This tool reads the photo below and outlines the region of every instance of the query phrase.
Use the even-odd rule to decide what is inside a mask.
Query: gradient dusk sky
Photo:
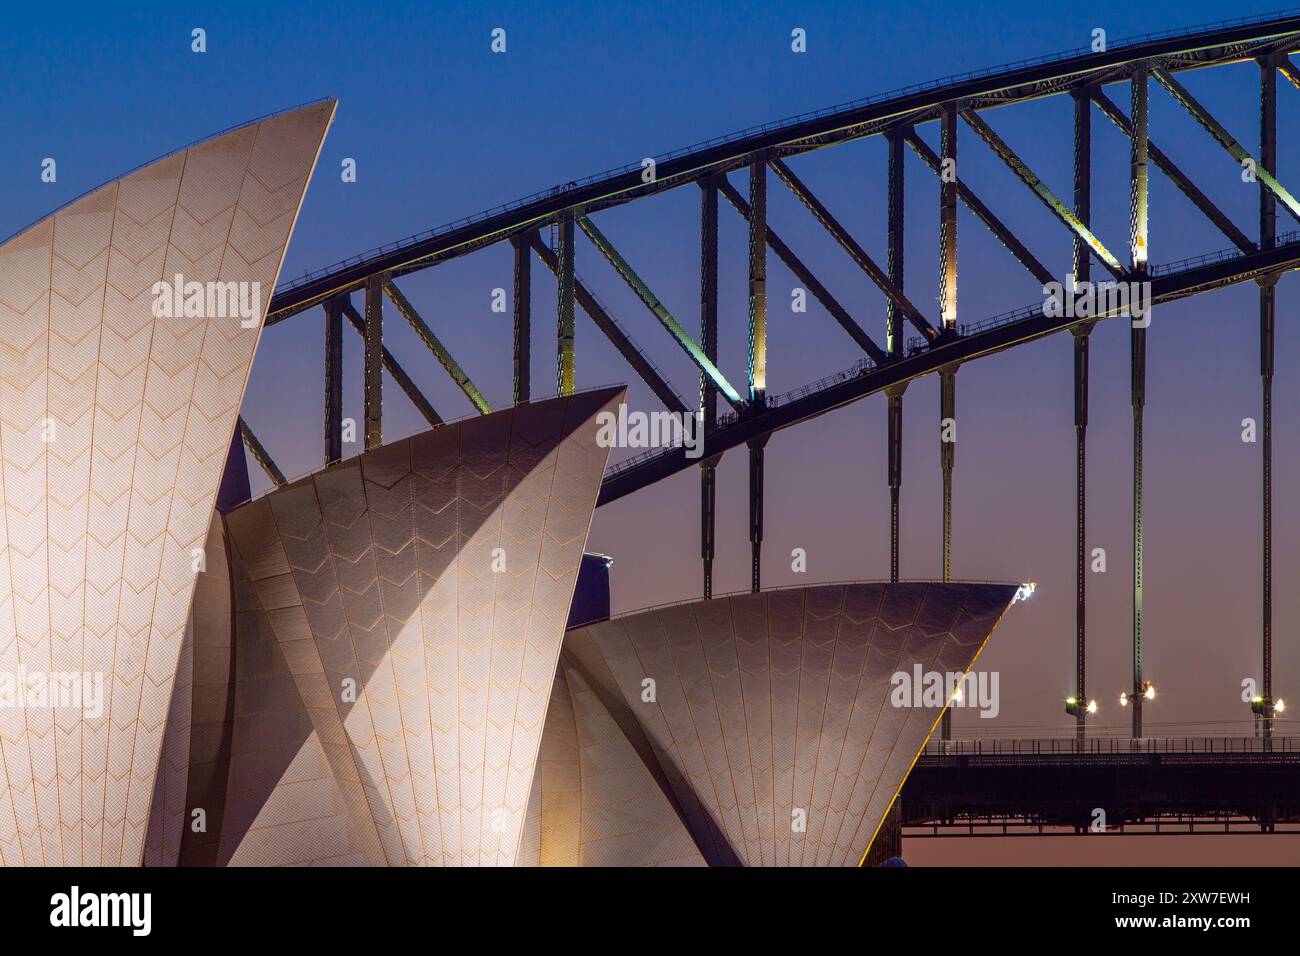
[[[1170,3],[920,0],[912,3],[565,4],[287,3],[23,5],[8,11],[0,40],[0,100],[7,130],[0,156],[0,235],[8,235],[87,190],[167,151],[268,112],[329,95],[340,102],[282,272],[283,279],[541,189],[763,122],[967,70],[1085,47],[1098,26],[1112,38],[1274,11],[1272,3]],[[1145,713],[1150,735],[1251,734],[1240,681],[1260,675],[1260,446],[1241,441],[1242,418],[1260,416],[1256,286],[1244,285],[1156,309],[1147,344],[1145,669],[1160,691]],[[1074,688],[1074,452],[1071,336],[1062,335],[964,366],[957,378],[954,573],[959,578],[1038,582],[1036,597],[1011,611],[977,665],[1001,673],[1001,713],[994,721],[957,711],[958,736],[1063,736],[1073,732],[1061,702]],[[879,395],[775,436],[768,447],[764,585],[774,586],[888,577],[885,399]],[[1108,321],[1093,335],[1088,542],[1107,551],[1107,572],[1089,577],[1089,690],[1102,706],[1094,730],[1126,734],[1127,715],[1116,703],[1130,673],[1130,421],[1127,324]],[[699,597],[699,477],[693,469],[597,511],[588,547],[612,554],[615,611]],[[1300,705],[1300,503],[1290,492],[1300,477],[1300,347],[1294,279],[1279,284],[1274,470],[1274,687]],[[403,280],[403,289],[495,407],[510,401],[511,317],[490,311],[493,288],[511,286],[509,246],[497,246]],[[290,477],[321,465],[322,322],[316,309],[265,333],[243,413]],[[685,327],[698,330],[699,190],[687,187],[598,215],[596,221]],[[912,383],[905,397],[902,576],[937,579],[941,571],[937,377]],[[817,303],[798,315],[787,306],[796,280],[769,255],[769,393],[781,393],[853,365],[861,353]],[[885,261],[885,142],[874,137],[792,160],[793,168],[878,261]],[[1258,186],[1242,183],[1238,165],[1153,83],[1150,135],[1249,236],[1257,231]],[[884,298],[773,176],[769,186],[770,222],[877,341],[884,340]],[[960,174],[1058,277],[1069,271],[1071,237],[966,128],[961,129]],[[1039,284],[961,207],[959,322],[977,321],[1043,299]],[[985,112],[984,117],[1061,196],[1070,196],[1073,140],[1068,97]],[[699,393],[693,366],[585,239],[578,241],[578,271],[689,402]],[[908,153],[906,292],[934,322],[938,311],[938,179]],[[1127,250],[1128,140],[1094,110],[1093,229],[1112,250]],[[720,366],[731,382],[745,383],[746,278],[744,221],[722,203]],[[1158,265],[1230,244],[1158,171],[1152,171],[1151,261]],[[746,456],[733,451],[720,465],[716,593],[748,587]],[[1186,75],[1182,82],[1251,150],[1258,141],[1258,67],[1245,63]],[[390,321],[386,341],[446,419],[472,414],[472,406],[403,323]],[[1212,839],[1115,840],[1113,857],[1091,845],[1079,862],[1216,862],[1223,845]],[[925,845],[923,862],[1052,862],[1051,850],[1028,839]],[[553,279],[534,266],[534,394],[554,393]],[[581,312],[576,333],[579,387],[631,380],[634,375]],[[1280,182],[1300,184],[1300,91],[1278,83]],[[1260,837],[1233,841],[1232,862],[1297,861],[1300,842]],[[418,432],[422,421],[389,379],[384,436]],[[348,331],[345,414],[361,420],[361,346]],[[631,408],[660,408],[647,388],[631,381]],[[807,54],[791,53],[790,31],[807,30]],[[190,52],[192,28],[207,30],[207,53]],[[791,572],[791,549],[806,549],[808,573]],[[494,27],[507,30],[507,53],[489,51]],[[57,183],[40,181],[43,158],[57,159]],[[344,159],[356,159],[357,183],[340,180]],[[1108,91],[1127,111],[1127,84]],[[935,123],[919,130],[937,148]]]

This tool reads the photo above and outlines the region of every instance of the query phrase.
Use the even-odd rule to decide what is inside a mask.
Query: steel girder
[[[958,147],[957,126],[958,103],[951,102],[943,105],[941,112],[941,150],[942,162],[947,168],[941,168],[940,177],[939,239],[940,245],[939,261],[940,267],[939,299],[942,328],[946,331],[955,331],[957,323],[957,295],[958,287],[957,248],[957,151]]]
[[[582,230],[648,309],[669,332],[700,370],[735,408],[740,404],[741,397],[698,343],[691,337],[612,244],[587,216],[578,218],[578,226]]]
[[[271,480],[275,486],[280,487],[285,485],[287,481],[283,473],[271,457],[244,418],[240,416],[237,422],[241,440],[255,460]]]
[[[580,279],[574,277],[574,293],[576,301],[642,379],[671,411],[685,412],[687,406],[621,328],[600,304]],[[539,236],[534,234],[532,246],[534,250],[553,274],[559,275],[559,260],[555,252],[545,245]]]
[[[886,360],[888,356],[871,338],[807,267],[780,238],[769,223],[766,232],[766,239],[769,247],[803,285],[872,360],[878,363]],[[749,203],[726,179],[719,177],[717,188],[748,223],[751,214]]]
[[[1259,297],[1261,393],[1262,524],[1261,625],[1264,705],[1263,733],[1271,742],[1274,722],[1272,627],[1273,621],[1272,580],[1272,390],[1274,370],[1276,283],[1271,277],[1260,282]],[[1260,96],[1260,168],[1271,177],[1276,169],[1277,151],[1277,76],[1274,57],[1265,57],[1260,60],[1261,75]],[[1275,193],[1261,175],[1259,197],[1259,248],[1270,249],[1276,245],[1276,206]]]
[[[1213,117],[1173,76],[1163,69],[1153,69],[1151,74],[1179,105],[1195,119],[1232,157],[1238,164],[1251,166],[1259,183],[1273,193],[1293,218],[1300,222],[1300,202],[1281,184],[1277,181],[1273,174],[1246,151],[1218,120]]]
[[[1100,262],[1118,279],[1124,272],[1118,260],[1084,224],[1080,222],[1071,210],[993,130],[990,126],[971,109],[962,109],[961,116],[972,129],[1008,167],[1042,201],[1046,208],[1080,239],[1086,243]]]
[[[514,329],[514,363],[513,374],[514,390],[513,397],[515,405],[529,401],[531,372],[531,246],[536,234],[525,233],[512,238],[514,270],[513,299]]]
[[[382,332],[383,312],[382,275],[368,277],[365,289],[365,324],[363,328],[364,346],[364,413],[365,423],[364,448],[368,451],[382,446]]]
[[[719,178],[715,177],[701,181],[700,311],[701,315],[700,344],[710,362],[716,364],[718,353],[717,319],[718,315],[718,202]],[[711,600],[716,538],[716,459],[706,459],[701,465],[701,551],[704,599]],[[717,390],[711,377],[702,372],[700,378],[700,424],[706,433],[716,427],[717,416],[716,401]]]
[[[491,414],[493,409],[451,354],[404,295],[390,279],[382,283],[384,292],[420,339],[433,354],[480,414]]]
[[[575,210],[567,210],[558,218],[558,237],[556,253],[557,303],[557,393],[562,396],[574,394],[576,385],[575,352],[575,318],[574,311],[575,289]]]
[[[931,342],[938,338],[938,332],[903,292],[874,261],[859,244],[786,164],[779,160],[774,160],[771,165],[774,172],[861,269],[901,312],[903,316]]]
[[[325,347],[324,425],[324,462],[327,466],[342,460],[342,319],[346,297],[336,297],[326,302]]]
[[[895,128],[888,137],[887,194],[887,256],[888,278],[895,288],[903,288],[905,269],[905,164],[900,135],[903,131]],[[895,584],[899,581],[901,542],[900,509],[901,504],[903,399],[906,383],[887,391],[887,439],[886,474],[890,500],[890,581]],[[890,360],[897,360],[903,353],[904,340],[903,329],[904,314],[897,299],[888,298],[887,331]]]
[[[748,354],[747,359],[748,399],[751,405],[760,406],[765,403],[766,387],[766,299],[767,161],[759,156],[751,163],[749,173],[748,262],[749,288],[748,311]]]
[[[989,208],[959,176],[956,182],[957,195],[989,230],[1036,279],[1045,285],[1055,280],[1051,273]],[[937,174],[941,174],[942,167],[940,158],[911,128],[903,134],[903,141]]]
[[[703,456],[717,455],[757,437],[800,423],[889,388],[935,372],[946,365],[986,356],[1069,329],[1081,321],[1098,321],[1111,316],[1085,320],[1063,316],[1048,316],[1041,308],[1029,316],[914,352],[884,366],[868,368],[857,374],[841,376],[822,387],[807,387],[789,400],[772,404],[757,414],[727,420],[704,439]],[[1192,295],[1300,268],[1300,239],[1278,244],[1275,249],[1225,257],[1154,275],[1151,279],[1151,305],[1162,305]],[[606,474],[598,504],[606,504],[692,465],[682,449],[667,449],[661,454],[641,460],[623,469],[615,468]]]
[[[1083,743],[1088,709],[1086,685],[1086,440],[1089,398],[1088,392],[1090,339],[1093,323],[1085,322],[1073,327],[1074,419],[1076,438],[1076,683],[1074,693],[1076,704],[1076,737]],[[1091,226],[1091,101],[1095,90],[1085,87],[1074,92],[1074,213],[1084,225]],[[1077,282],[1090,281],[1091,259],[1088,247],[1081,238],[1075,238],[1072,272]]]
[[[1219,230],[1243,252],[1255,249],[1255,245],[1182,171],[1173,161],[1148,138],[1148,152],[1150,160],[1168,177]],[[1130,120],[1100,89],[1090,88],[1088,93],[1104,115],[1127,136],[1132,137],[1132,125]]]
[[[1135,740],[1142,737],[1143,674],[1142,661],[1143,588],[1144,581],[1143,518],[1143,454],[1146,354],[1146,324],[1133,321],[1130,325],[1131,360],[1131,388],[1133,423],[1132,486],[1132,530],[1133,602],[1132,608],[1133,690],[1131,699],[1132,735]],[[1149,248],[1148,214],[1149,210],[1148,125],[1149,112],[1148,69],[1144,63],[1135,68],[1131,82],[1131,117],[1133,132],[1130,138],[1130,251],[1132,276],[1140,281],[1146,278]]]
[[[381,351],[383,367],[390,374],[412,403],[430,425],[435,426],[442,424],[443,420],[404,369],[387,348],[383,347]],[[350,302],[344,300],[343,313],[357,333],[361,335],[364,341],[367,335],[367,323]]]

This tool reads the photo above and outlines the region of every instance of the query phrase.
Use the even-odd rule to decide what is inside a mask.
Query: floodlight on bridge
[[[1036,582],[1026,582],[1020,586],[1015,595],[1012,604],[1026,601],[1036,592]]]
[[[1250,700],[1251,711],[1258,717],[1270,718],[1279,716],[1285,712],[1286,706],[1284,699],[1279,699],[1270,703],[1269,699],[1262,695],[1258,695]]]
[[[1090,715],[1095,715],[1098,711],[1098,705],[1095,699],[1089,699],[1086,703],[1079,697],[1072,696],[1065,699],[1065,710],[1069,715],[1077,717],[1082,713]]]
[[[1140,694],[1141,698],[1150,701],[1155,699],[1156,694],[1154,686],[1150,679],[1143,682]],[[1121,692],[1120,701],[1120,706],[1127,706],[1135,698],[1130,698],[1127,692]]]

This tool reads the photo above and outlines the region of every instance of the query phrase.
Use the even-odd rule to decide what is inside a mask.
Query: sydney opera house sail
[[[899,583],[833,585],[750,594],[646,611],[568,632],[529,814],[529,862],[542,865],[685,865],[699,858],[711,865],[784,866],[858,866],[942,711],[940,707],[902,705],[892,696],[894,674],[922,672],[965,674],[1016,595],[1013,585]]]
[[[609,558],[599,555],[575,608],[574,595],[610,449],[601,427],[625,402],[622,385],[514,406],[378,446],[291,483],[250,499],[239,413],[273,288],[336,103],[327,100],[252,123],[173,154],[90,193],[0,245],[0,865],[100,866],[819,866],[860,864],[941,712],[944,699],[895,698],[896,675],[965,675],[1018,590],[1012,585],[914,583],[825,585],[728,597],[609,618]],[[43,675],[41,701],[29,700],[28,675]]]
[[[549,706],[526,824],[520,865],[555,867],[596,866],[706,866],[670,795],[661,790],[648,764],[601,700],[601,691],[589,683],[568,653],[562,654]]]
[[[598,446],[596,416],[618,405],[624,390],[612,388],[514,407],[388,444],[249,502],[216,519],[187,651],[190,685],[180,683],[164,752],[165,766],[144,862],[166,865],[513,865],[516,859],[564,629],[609,448]],[[223,605],[219,592],[228,581],[234,607]],[[194,825],[193,810],[203,810],[201,828]]]
[[[204,548],[222,469],[272,290],[335,104],[329,100],[247,125],[169,156],[98,189],[25,230],[0,248],[0,671],[103,675],[102,712],[84,708],[0,707],[0,862],[6,865],[139,865],[160,750],[195,580],[196,556]]]

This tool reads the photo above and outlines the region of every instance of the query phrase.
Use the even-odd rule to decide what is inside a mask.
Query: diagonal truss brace
[[[1280,56],[1276,65],[1278,69],[1282,74],[1296,89],[1300,90],[1300,71],[1287,55],[1284,54]]]
[[[577,224],[651,312],[670,333],[701,371],[706,375],[734,407],[740,404],[741,398],[739,394],[691,336],[676,320],[610,242],[588,217],[580,216]]]
[[[1085,242],[1102,264],[1117,278],[1122,277],[1123,269],[1119,261],[1076,216],[1073,212],[983,120],[976,112],[970,109],[961,109],[960,114],[969,126],[1038,197],[1053,214],[1077,236]]]
[[[287,482],[283,473],[276,464],[241,414],[238,419],[238,426],[243,443],[263,470],[277,487],[283,487]]]
[[[962,180],[958,178],[957,185],[959,197],[990,231],[1036,279],[1045,285],[1054,281],[1049,271]],[[935,174],[941,174],[941,162],[937,154],[918,136],[913,128],[909,127],[903,134],[904,140]]]
[[[1300,222],[1300,203],[1261,163],[1257,162],[1205,108],[1176,80],[1165,69],[1151,69],[1151,74],[1179,105],[1186,111],[1241,165],[1246,165],[1247,161],[1254,167],[1254,173],[1258,181],[1278,198],[1293,218]]]
[[[1256,251],[1256,246],[1190,179],[1155,143],[1148,140],[1149,158],[1192,203],[1231,241],[1243,252]],[[1104,115],[1127,136],[1132,137],[1132,122],[1099,88],[1091,88],[1088,93]]]
[[[397,309],[475,407],[480,414],[491,414],[492,408],[464,371],[407,299],[389,278],[385,278],[383,285],[384,291]]]
[[[888,354],[879,347],[807,267],[779,237],[769,224],[766,231],[767,244],[777,256],[869,357],[879,365],[889,360]],[[717,187],[747,223],[750,218],[750,208],[748,202],[732,184],[721,176]]]
[[[686,405],[589,291],[583,282],[575,276],[574,287],[576,301],[619,352],[668,409],[681,414],[688,413]],[[556,253],[546,245],[537,233],[532,232],[531,245],[542,261],[552,273],[558,275],[559,262]]]
[[[381,352],[383,366],[407,396],[412,403],[430,425],[435,427],[445,422],[389,350],[385,346]],[[356,332],[365,338],[367,327],[367,323],[350,301],[345,300],[342,305],[342,311]]]
[[[884,294],[891,299],[904,315],[922,334],[928,342],[934,342],[938,337],[938,332],[883,271],[783,161],[775,158],[771,163],[771,168],[796,197],[805,205],[817,220],[831,235]]]

